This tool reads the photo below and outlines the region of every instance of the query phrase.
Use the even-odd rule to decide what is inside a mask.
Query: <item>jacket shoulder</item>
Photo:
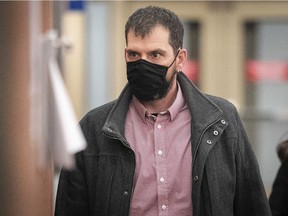
[[[110,111],[116,102],[116,100],[114,100],[112,101],[95,108],[91,110],[85,115],[84,116],[80,121],[80,125],[83,127],[84,125],[91,124],[95,124],[99,125],[99,124],[103,125]]]
[[[236,106],[229,101],[223,98],[215,96],[210,95],[206,95],[221,111],[224,118],[228,123],[229,124],[230,136],[233,137],[237,137],[239,132],[239,129],[243,127],[242,119],[241,118]]]
[[[211,101],[219,108],[225,113],[226,112],[231,112],[235,113],[236,112],[237,114],[237,109],[234,104],[233,104],[229,101],[223,98],[211,95],[205,94],[207,98]]]

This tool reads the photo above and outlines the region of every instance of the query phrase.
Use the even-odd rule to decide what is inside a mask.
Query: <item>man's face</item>
[[[164,66],[170,66],[173,61],[175,57],[173,50],[169,42],[169,33],[166,29],[161,26],[156,26],[149,35],[143,38],[140,36],[135,36],[134,32],[130,31],[127,36],[127,46],[125,50],[125,56],[126,62],[131,62],[136,61],[140,59],[143,59],[152,63],[157,64]],[[173,75],[176,68],[174,63],[167,72],[166,79],[170,80]]]

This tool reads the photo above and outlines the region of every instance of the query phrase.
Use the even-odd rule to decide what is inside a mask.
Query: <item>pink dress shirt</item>
[[[171,107],[166,111],[155,116],[148,112],[142,104],[133,96],[126,118],[125,131],[125,136],[135,154],[136,160],[136,168],[134,178],[134,191],[131,199],[130,216],[192,216],[192,178],[192,164],[191,139],[191,116],[179,85],[178,86],[178,92],[175,100]]]

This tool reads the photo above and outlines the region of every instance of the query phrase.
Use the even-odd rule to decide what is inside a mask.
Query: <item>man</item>
[[[181,71],[187,57],[187,51],[182,48],[184,29],[179,19],[172,11],[152,6],[136,10],[129,18],[125,27],[126,46],[125,53],[128,83],[117,100],[92,110],[81,121],[81,126],[88,143],[88,148],[76,155],[77,169],[71,172],[63,170],[60,177],[56,206],[56,215],[131,216],[154,216],[158,215],[183,216],[263,216],[271,215],[268,203],[262,183],[257,162],[236,110],[232,104],[220,98],[204,95],[191,83]]]

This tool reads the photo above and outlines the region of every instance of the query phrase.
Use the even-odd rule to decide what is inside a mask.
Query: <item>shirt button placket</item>
[[[158,202],[159,216],[167,216],[168,212],[168,201],[167,196],[168,198],[167,190],[167,175],[166,164],[165,159],[166,161],[165,150],[165,141],[164,143],[165,132],[164,121],[166,117],[161,115],[157,117],[157,118],[154,129],[155,149],[156,173],[158,181],[157,183],[158,197]]]

